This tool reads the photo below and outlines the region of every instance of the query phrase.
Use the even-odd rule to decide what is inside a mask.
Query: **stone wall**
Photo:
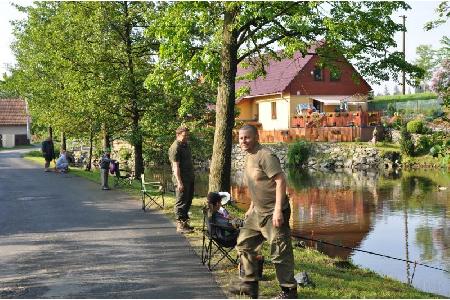
[[[312,143],[312,152],[305,166],[309,169],[320,170],[324,171],[333,170],[337,171],[345,169],[353,170],[386,169],[391,170],[399,165],[401,160],[399,153],[395,152],[383,152],[369,144],[355,144],[317,143]],[[238,177],[242,172],[245,161],[245,153],[240,149],[239,145],[235,144],[232,149],[232,170]],[[280,160],[283,169],[286,169],[288,144],[278,143],[280,144],[272,144],[264,145],[275,153]]]

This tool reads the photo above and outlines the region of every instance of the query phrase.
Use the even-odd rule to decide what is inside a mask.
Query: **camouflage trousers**
[[[240,279],[243,281],[258,281],[258,262],[257,258],[264,240],[270,244],[271,257],[276,271],[276,276],[279,282],[280,286],[289,288],[296,287],[297,283],[294,277],[294,261],[290,227],[289,228],[290,208],[283,210],[284,222],[281,227],[274,227],[272,223],[272,215],[266,216],[261,215],[254,210],[250,214],[246,220],[244,225],[240,230],[236,248],[240,257],[241,269]]]

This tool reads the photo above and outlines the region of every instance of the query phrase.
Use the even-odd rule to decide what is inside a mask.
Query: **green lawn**
[[[295,247],[294,251],[296,272],[307,271],[316,287],[299,288],[299,298],[311,298],[315,299],[326,298],[444,298],[434,294],[422,292],[399,281],[379,275],[369,270],[360,268],[348,262],[343,262],[339,259],[331,258],[311,248],[306,249]],[[199,264],[202,242],[202,208],[205,202],[205,198],[195,197],[191,210],[191,224],[196,228],[194,232],[186,235],[195,252],[199,255]],[[266,260],[263,279],[260,283],[260,298],[273,298],[278,294],[279,290],[275,275],[274,267],[270,262],[269,248],[266,243],[262,250]],[[229,286],[232,282],[236,282],[238,273],[237,267],[224,263],[214,272],[216,280],[226,293]],[[99,171],[89,172],[76,168],[71,168],[71,173],[96,182],[100,181]],[[166,205],[163,211],[167,217],[174,221],[173,206],[175,201],[173,194],[166,194]],[[134,196],[138,202],[140,183],[136,180],[131,188],[119,188]],[[24,156],[28,159],[43,165],[43,158],[37,157]],[[231,214],[243,216],[243,212],[234,208],[230,210]],[[234,298],[231,294],[227,296]]]
[[[380,96],[376,96],[373,101],[376,102],[404,102],[414,100],[424,100],[437,99],[437,95],[434,93],[430,92],[426,92],[424,93],[411,94],[403,95],[394,95]]]

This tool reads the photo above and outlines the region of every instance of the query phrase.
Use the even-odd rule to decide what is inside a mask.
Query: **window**
[[[322,81],[323,79],[323,73],[321,68],[317,67],[316,67],[312,73],[315,81]]]
[[[271,102],[271,111],[272,119],[277,119],[276,103],[277,102]]]
[[[339,81],[341,78],[341,71],[339,70],[330,70],[330,81]]]

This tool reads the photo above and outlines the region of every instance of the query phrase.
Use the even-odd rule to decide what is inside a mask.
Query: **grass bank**
[[[367,269],[359,268],[351,263],[327,256],[313,249],[295,247],[294,251],[296,272],[307,271],[316,287],[299,288],[299,298],[429,298],[443,298],[437,295],[420,291],[396,280],[379,275]],[[191,208],[191,224],[197,229],[192,233],[186,236],[194,250],[200,257],[202,241],[202,209],[205,199],[196,197]],[[260,298],[273,298],[278,294],[279,290],[273,265],[269,260],[269,250],[266,243],[262,254],[267,258],[264,267],[264,277],[260,284]],[[236,267],[223,262],[214,273],[216,280],[226,293],[230,284],[236,281],[238,272]],[[71,168],[71,173],[96,182],[100,181],[98,171],[87,172],[77,168]],[[166,198],[166,206],[163,212],[169,218],[174,220],[173,208],[174,202],[174,196],[169,194]],[[140,183],[135,181],[131,187],[120,189],[133,195],[138,202]],[[39,157],[24,156],[28,159],[43,165],[43,159]],[[244,213],[234,208],[229,211],[236,216]],[[227,294],[230,298],[234,296]]]
[[[443,158],[441,157],[434,157],[430,155],[426,155],[410,157],[405,155],[402,155],[402,167],[406,169],[446,169],[450,170],[450,164],[446,166],[444,165]]]

